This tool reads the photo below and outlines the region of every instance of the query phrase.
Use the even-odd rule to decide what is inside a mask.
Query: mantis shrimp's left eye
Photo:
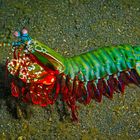
[[[18,31],[16,31],[12,34],[16,37],[20,37],[20,32]]]

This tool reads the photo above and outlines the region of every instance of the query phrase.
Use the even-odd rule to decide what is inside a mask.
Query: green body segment
[[[64,68],[64,64],[63,66],[65,60],[63,56],[62,56],[58,53],[53,50],[47,46],[35,40],[32,40],[32,45],[30,45],[28,49],[30,50],[32,54],[36,56],[39,60],[41,62],[45,65],[48,66],[48,67],[53,65],[53,67],[57,69],[61,73],[63,72],[65,67]]]
[[[52,49],[45,45],[35,40],[33,40],[33,45],[32,45],[34,49],[45,54],[47,54],[55,58],[61,62],[63,63],[64,59],[61,55]]]
[[[65,69],[64,73],[67,75],[68,75],[73,79],[75,75],[78,75],[80,81],[87,81],[94,80],[106,77],[106,76],[110,75],[123,71],[130,69],[135,69],[138,71],[139,68],[140,70],[140,46],[135,46],[123,45],[119,45],[121,46],[116,46],[100,48],[96,50],[91,51],[80,55],[79,56],[75,56],[70,58],[66,58],[65,64],[64,64],[66,68]]]
[[[53,65],[59,70],[59,72],[69,76],[73,80],[77,74],[79,80],[81,81],[85,81],[85,82],[93,80],[97,80],[101,78],[104,78],[110,75],[119,73],[120,72],[130,69],[136,69],[136,70],[140,76],[140,46],[121,45],[117,46],[105,47],[82,54],[81,55],[67,58],[65,58],[47,46],[37,41],[33,40],[33,44],[31,46],[32,53],[40,60],[43,64],[46,63]],[[47,55],[47,58],[42,55],[37,53],[40,52]],[[49,56],[50,57],[52,58],[50,60]],[[54,59],[53,61],[51,60]]]
[[[140,46],[133,46],[134,50],[135,58],[136,62],[135,66],[136,64],[136,70],[140,77]]]

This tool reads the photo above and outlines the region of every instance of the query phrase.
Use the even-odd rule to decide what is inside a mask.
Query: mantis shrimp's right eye
[[[28,31],[25,27],[24,29],[23,27],[22,32],[23,35],[28,34]]]

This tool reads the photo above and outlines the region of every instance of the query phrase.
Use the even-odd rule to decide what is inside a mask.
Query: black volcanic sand
[[[36,39],[46,44],[58,52],[65,56],[70,56],[77,55],[102,46],[122,44],[129,44],[133,45],[140,44],[140,1],[138,0],[133,1],[123,0],[114,1],[92,0],[23,0],[0,0],[0,41],[7,41],[12,40],[12,32],[15,30],[19,30],[24,27],[28,28],[31,36]],[[136,140],[140,139],[140,88],[133,85],[127,87],[123,96],[120,94],[114,94],[113,100],[110,100],[104,97],[102,102],[100,104],[93,101],[89,106],[79,105],[79,123],[72,123],[69,116],[61,120],[61,113],[56,108],[56,106],[52,107],[42,108],[38,106],[26,104],[22,103],[20,100],[16,100],[10,95],[10,91],[8,87],[4,89],[3,82],[9,84],[9,80],[4,81],[5,68],[4,66],[6,59],[9,55],[10,49],[6,47],[0,47],[0,140],[29,140],[27,139],[36,140],[74,140],[108,140]]]

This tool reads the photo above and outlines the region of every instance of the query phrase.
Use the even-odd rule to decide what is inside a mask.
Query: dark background
[[[0,41],[2,42],[12,40],[12,32],[15,30],[20,30],[24,27],[28,28],[29,31],[32,38],[36,39],[46,44],[58,52],[65,56],[71,56],[80,54],[99,47],[116,45],[121,44],[128,44],[135,45],[140,44],[140,0],[83,0],[7,0],[0,0]],[[32,139],[36,140],[41,139],[59,139],[63,140],[67,139],[88,140],[92,139],[97,140],[104,140],[108,139],[113,140],[124,139],[136,140],[140,138],[140,89],[132,84],[126,88],[124,96],[115,93],[112,101],[104,97],[102,103],[98,104],[94,100],[90,105],[86,106],[80,105],[79,114],[79,123],[72,123],[70,118],[65,118],[64,121],[60,121],[60,115],[55,107],[42,108],[34,105],[25,105],[11,97],[9,89],[4,90],[3,83],[5,82],[4,77],[5,70],[4,66],[6,59],[9,55],[10,49],[6,47],[0,47],[0,85],[1,83],[0,92],[0,139]]]

